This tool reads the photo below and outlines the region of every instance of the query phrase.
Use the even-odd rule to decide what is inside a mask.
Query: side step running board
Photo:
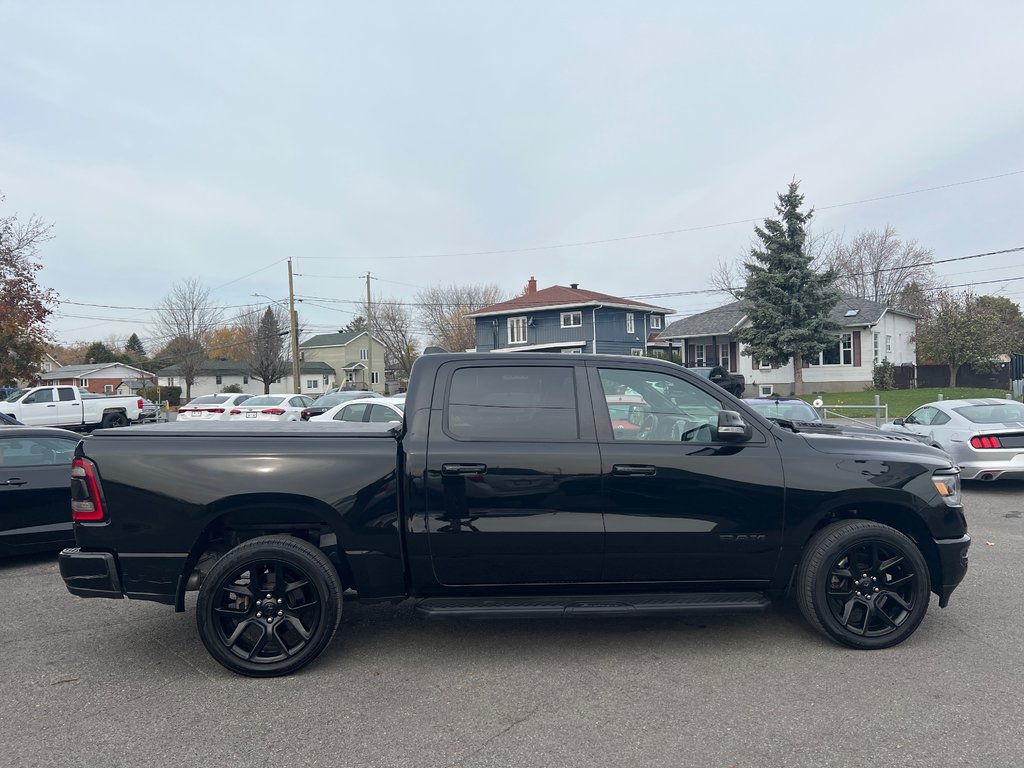
[[[415,611],[424,618],[470,618],[475,619],[498,618],[554,618],[588,616],[612,617],[619,616],[659,616],[749,612],[760,612],[770,607],[770,600],[759,592],[715,592],[711,593],[655,593],[612,595],[538,596],[430,598],[420,600]]]

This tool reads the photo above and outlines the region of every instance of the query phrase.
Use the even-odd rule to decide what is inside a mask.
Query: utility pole
[[[366,322],[367,326],[368,342],[368,358],[369,374],[368,381],[369,391],[373,392],[373,344],[372,329],[373,325],[372,318],[372,307],[370,283],[371,275],[369,270],[365,276],[366,282],[366,292],[367,314]]]
[[[296,394],[301,394],[298,331],[297,317],[295,309],[295,304],[292,267],[292,261],[290,257],[287,259],[288,267],[289,302],[291,333],[291,351],[292,365],[293,387]]]

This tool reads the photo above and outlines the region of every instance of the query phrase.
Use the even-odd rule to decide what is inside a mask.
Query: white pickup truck
[[[28,426],[50,426],[77,429],[108,428],[125,426],[140,419],[143,400],[136,396],[121,396],[83,395],[77,388],[70,386],[41,386],[14,393],[6,400],[0,402],[0,412],[10,416]]]

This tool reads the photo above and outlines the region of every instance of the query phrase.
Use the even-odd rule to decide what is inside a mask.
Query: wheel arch
[[[345,587],[357,588],[353,572],[345,554],[343,543],[347,538],[347,531],[339,524],[337,512],[329,505],[317,499],[295,494],[260,494],[234,496],[219,500],[207,508],[211,517],[191,548],[177,586],[175,601],[176,611],[183,612],[185,592],[197,587],[206,574],[197,568],[206,559],[211,565],[229,550],[243,541],[265,535],[291,535],[303,540],[322,550],[336,569]],[[193,575],[199,572],[199,582],[192,586]]]

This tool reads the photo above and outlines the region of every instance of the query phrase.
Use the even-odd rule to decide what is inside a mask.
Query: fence
[[[822,405],[817,408],[823,420],[828,421],[830,414],[837,419],[854,422],[860,425],[865,425],[862,420],[853,416],[854,413],[862,414],[866,413],[873,414],[875,428],[880,427],[883,422],[888,422],[888,405],[879,403],[879,396],[875,395],[875,405]]]

